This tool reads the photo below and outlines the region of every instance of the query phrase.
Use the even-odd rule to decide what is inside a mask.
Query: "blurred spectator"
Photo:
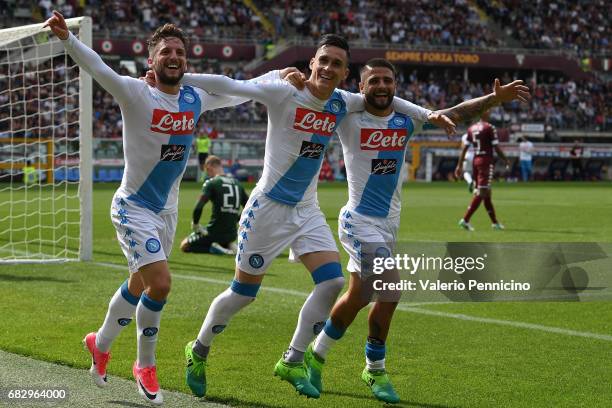
[[[534,148],[533,143],[528,140],[524,135],[520,140],[519,147],[519,157],[521,177],[523,182],[527,182],[530,178],[532,173],[532,159]]]
[[[323,161],[319,176],[319,181],[334,181],[334,175],[333,170],[328,161],[326,157]]]
[[[574,144],[570,151],[570,155],[572,166],[572,172],[573,180],[583,180],[584,178],[583,163],[582,165],[583,148],[579,140],[575,140]]]
[[[493,2],[482,0],[478,0],[478,4],[497,21],[501,23],[508,34],[519,40],[525,48],[569,49],[576,52],[580,55],[598,53],[609,55],[612,51],[610,40],[612,32],[612,22],[610,18],[612,11],[612,3],[606,0],[544,0],[532,1],[510,0],[500,0]]]
[[[93,21],[93,32],[97,35],[119,37],[137,34],[148,35],[151,29],[167,22],[172,22],[182,27],[188,34],[211,40],[217,40],[226,38],[243,39],[259,39],[264,37],[265,33],[258,18],[251,9],[241,2],[229,0],[210,0],[203,2],[188,0],[183,1],[163,0],[93,0],[85,2],[74,0],[27,0],[17,2],[20,9],[30,10],[30,17],[15,17],[13,9],[3,9],[1,25],[5,27],[41,22],[50,17],[52,10],[58,10],[67,18],[83,15],[91,16]]]

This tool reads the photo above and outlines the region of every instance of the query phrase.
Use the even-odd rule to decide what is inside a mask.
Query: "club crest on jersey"
[[[396,126],[400,127],[405,126],[406,121],[405,118],[397,116],[393,119],[393,124]]]
[[[344,104],[339,100],[335,99],[330,102],[329,108],[331,112],[336,114],[340,112],[342,108],[342,104]]]
[[[185,145],[177,144],[166,144],[161,147],[160,161],[183,161],[186,149]]]
[[[161,248],[161,246],[160,241],[155,238],[150,238],[146,241],[145,246],[145,247],[149,253],[158,253]]]
[[[391,151],[404,150],[408,137],[408,133],[406,129],[374,129],[362,128],[360,133],[361,149],[364,150]]]
[[[385,175],[396,174],[397,168],[397,159],[372,159],[371,174],[381,175]]]
[[[336,115],[330,113],[318,112],[303,108],[296,108],[295,120],[294,123],[293,128],[297,130],[324,136],[332,136],[336,125]]]
[[[319,159],[323,152],[325,147],[323,144],[306,141],[303,141],[301,147],[299,156],[311,159]]]
[[[150,130],[159,133],[175,135],[189,135],[193,133],[195,127],[194,114],[192,111],[178,112],[170,112],[159,109],[154,109]]]
[[[195,97],[191,92],[187,92],[187,90],[183,95],[183,100],[187,103],[191,104],[195,102]]]

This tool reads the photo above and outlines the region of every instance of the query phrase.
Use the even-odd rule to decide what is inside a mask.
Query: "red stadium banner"
[[[551,54],[527,54],[503,52],[456,52],[408,49],[357,48],[351,50],[351,63],[362,64],[372,58],[385,58],[397,65],[450,66],[487,68],[524,69],[562,71],[570,77],[581,78],[587,75],[578,61],[567,56]],[[281,67],[292,66],[297,63],[306,61],[315,53],[315,48],[306,46],[293,46],[286,49],[275,57],[258,66],[253,72],[257,75]]]
[[[249,44],[208,43],[207,43],[195,43],[190,46],[188,50],[188,58],[201,58],[205,56],[206,58],[230,61],[253,60],[256,56],[256,49],[255,45]],[[94,39],[93,44],[93,49],[101,55],[116,55],[124,57],[133,57],[147,55],[146,41],[141,40],[101,39]]]

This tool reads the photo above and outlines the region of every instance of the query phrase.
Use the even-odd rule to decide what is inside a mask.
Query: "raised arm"
[[[78,65],[88,73],[107,91],[120,101],[129,98],[131,92],[128,85],[130,79],[118,74],[107,65],[103,61],[99,55],[76,38],[68,29],[65,21],[62,15],[55,10],[52,17],[47,20],[44,27],[48,26],[51,30],[62,42],[67,52]]]
[[[461,122],[475,122],[485,112],[493,107],[505,102],[509,102],[514,100],[518,100],[526,104],[531,97],[529,88],[523,84],[523,80],[516,80],[507,85],[501,86],[499,79],[495,79],[494,86],[494,92],[484,96],[468,100],[450,108],[436,111],[447,116],[456,123]]]
[[[393,107],[395,111],[408,115],[412,118],[422,123],[426,122],[445,130],[448,136],[455,134],[456,126],[452,120],[443,113],[438,111],[434,112],[430,110],[417,105],[398,97],[394,97],[393,103]]]

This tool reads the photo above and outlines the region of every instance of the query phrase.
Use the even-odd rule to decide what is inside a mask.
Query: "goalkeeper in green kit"
[[[203,186],[202,193],[193,211],[192,222],[192,233],[181,242],[180,249],[184,252],[205,253],[234,255],[236,251],[237,225],[241,213],[240,208],[246,204],[248,196],[244,189],[234,177],[225,174],[221,161],[217,156],[211,155],[206,158],[204,167],[208,177]],[[203,207],[208,201],[212,201],[213,207],[210,221],[206,227],[199,225]]]

